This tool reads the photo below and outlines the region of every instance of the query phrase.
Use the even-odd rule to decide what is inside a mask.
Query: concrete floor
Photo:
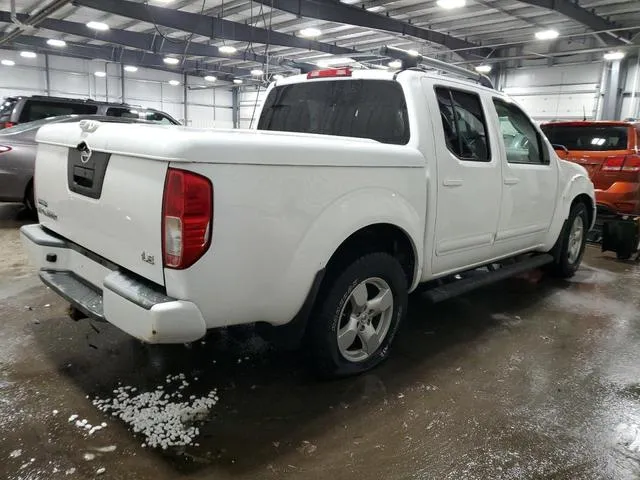
[[[65,317],[65,304],[37,281],[19,246],[17,227],[22,223],[18,206],[0,206],[0,479],[93,479],[100,467],[107,469],[100,478],[117,479],[342,479],[640,479],[640,423],[640,266],[620,262],[590,246],[582,269],[572,282],[512,280],[434,307],[413,297],[409,317],[397,339],[391,359],[369,375],[329,383],[316,381],[307,371],[299,354],[274,350],[255,338],[240,341],[221,333],[196,346],[149,347],[139,344],[109,325],[74,322]],[[188,392],[197,394],[218,387],[220,399],[201,428],[197,446],[160,450],[141,447],[144,439],[93,406],[90,399],[108,394],[122,382],[143,391],[163,382],[167,374],[182,373],[193,379]],[[108,427],[90,437],[67,420],[72,413]]]

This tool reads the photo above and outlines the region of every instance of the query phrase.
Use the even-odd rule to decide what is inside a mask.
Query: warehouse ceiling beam
[[[315,50],[330,54],[343,55],[353,53],[355,50],[326,43],[296,37],[291,35],[204,15],[123,0],[74,0],[74,5],[81,6],[141,21],[203,36],[213,39],[218,39],[270,45],[277,45],[295,48]]]
[[[425,41],[441,45],[453,50],[474,48],[474,53],[480,56],[490,55],[490,50],[467,40],[436,31],[416,26],[406,22],[381,14],[373,13],[361,8],[330,0],[256,0],[257,3],[303,17],[345,24],[411,36]]]
[[[169,68],[164,62],[165,55],[158,54],[110,46],[79,44],[68,42],[63,50],[50,47],[47,43],[47,38],[35,36],[22,35],[13,40],[13,50],[24,50],[24,47],[56,55],[62,55],[75,58],[103,60],[109,62],[161,70],[178,74],[185,72],[197,76],[203,76],[215,73],[220,80],[232,81],[235,77],[251,77],[251,72],[242,69],[211,64],[205,64],[201,61],[189,60],[184,60],[178,68]]]
[[[159,35],[116,29],[111,29],[104,31],[96,31],[88,29],[85,24],[49,18],[40,22],[37,28],[43,28],[51,31],[103,41],[109,43],[142,50],[149,52],[173,55],[184,55],[250,61],[262,64],[277,64],[277,59],[249,52],[241,52],[233,54],[225,54],[220,52],[218,47],[201,43],[183,41],[175,39],[166,40]],[[11,12],[0,11],[0,22],[11,22]],[[18,19],[21,21],[29,16],[18,14]]]
[[[608,32],[602,37],[604,42],[611,46],[622,45],[630,43],[628,39],[624,37],[608,31],[617,27],[618,25],[581,6],[576,2],[569,0],[518,0],[519,2],[555,11],[585,26],[594,31],[601,31]]]

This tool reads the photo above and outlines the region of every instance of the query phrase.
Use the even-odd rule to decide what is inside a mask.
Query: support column
[[[183,111],[184,121],[184,125],[188,127],[188,87],[187,83],[188,81],[188,77],[187,72],[183,73],[183,105],[184,109]]]
[[[121,88],[121,101],[123,104],[126,103],[125,96],[125,74],[124,65],[120,64],[121,69],[120,67]]]
[[[239,128],[239,87],[232,87],[232,110],[233,128]]]
[[[617,110],[619,94],[620,77],[621,69],[621,61],[618,60],[611,63],[606,82],[606,89],[604,94],[602,116],[602,120],[617,120]]]
[[[45,91],[47,96],[51,95],[50,79],[49,58],[48,54],[44,54],[45,66]]]

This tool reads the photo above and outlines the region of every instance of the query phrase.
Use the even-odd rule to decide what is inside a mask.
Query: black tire
[[[324,378],[334,378],[360,374],[374,368],[388,357],[390,346],[407,309],[408,295],[407,279],[400,263],[391,255],[384,253],[372,253],[361,257],[333,276],[326,278],[309,321],[306,333],[306,343],[309,348],[312,362],[318,374]],[[338,345],[337,333],[341,320],[341,315],[354,290],[363,282],[375,278],[383,280],[387,285],[393,296],[393,306],[388,329],[377,349],[367,358],[361,361],[349,360],[342,354]]]
[[[569,278],[573,277],[580,266],[584,253],[586,245],[587,230],[589,227],[589,219],[586,206],[581,201],[572,206],[567,222],[553,250],[554,261],[551,267],[551,272],[556,276],[562,278]],[[584,230],[579,250],[579,254],[575,260],[571,261],[569,257],[569,245],[572,228],[577,217],[581,217],[583,222]]]
[[[620,251],[616,252],[616,256],[618,260],[626,261],[632,258],[633,252],[632,252],[628,250],[624,250],[626,251]]]
[[[37,215],[37,210],[35,202],[34,190],[32,181],[28,186],[25,193],[24,203],[27,209],[31,215]]]

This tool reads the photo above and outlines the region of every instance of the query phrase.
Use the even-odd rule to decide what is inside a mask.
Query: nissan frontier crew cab
[[[207,130],[171,126],[110,124],[92,121],[46,126],[39,131],[35,184],[40,224],[22,227],[21,236],[43,282],[70,302],[76,313],[107,321],[138,339],[156,344],[198,341],[209,329],[252,323],[268,325],[273,334],[297,332],[307,347],[320,374],[338,377],[367,371],[385,359],[407,309],[408,293],[420,287],[435,302],[502,278],[542,266],[566,278],[578,269],[585,249],[585,235],[594,221],[594,189],[584,167],[560,160],[536,124],[505,95],[471,81],[417,69],[392,72],[338,68],[289,77],[270,85],[255,130]]]

